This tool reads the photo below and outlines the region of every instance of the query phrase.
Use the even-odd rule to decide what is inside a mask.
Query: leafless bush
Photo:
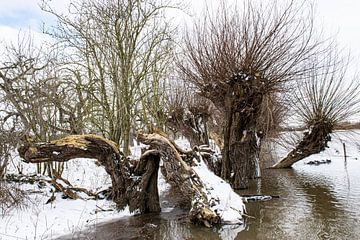
[[[26,197],[26,193],[18,188],[13,186],[9,184],[4,181],[0,180],[0,204],[1,214],[4,215],[9,211],[14,208],[18,209],[26,206],[25,201]]]

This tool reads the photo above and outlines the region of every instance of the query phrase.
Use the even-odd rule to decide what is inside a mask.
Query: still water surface
[[[187,221],[186,212],[178,208],[159,214],[153,214],[130,217],[99,225],[95,229],[76,234],[63,239],[200,239],[326,239],[360,239],[360,161],[355,158],[348,159],[346,165],[343,159],[333,159],[332,163],[317,166],[307,165],[302,162],[295,164],[293,169],[277,170],[264,170],[262,178],[253,181],[250,188],[239,192],[239,194],[254,194],[277,195],[281,198],[263,202],[252,202],[246,204],[248,214],[255,218],[246,218],[244,226],[227,227],[215,230],[194,226]]]

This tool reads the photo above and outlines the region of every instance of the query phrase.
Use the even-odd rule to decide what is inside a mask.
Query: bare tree
[[[209,144],[209,132],[208,125],[211,120],[214,107],[212,103],[207,99],[198,95],[188,88],[190,87],[178,85],[177,87],[173,86],[169,91],[168,100],[165,106],[166,121],[165,125],[172,131],[175,133],[179,133],[189,140],[191,147]]]
[[[286,168],[291,167],[294,163],[311,155],[325,150],[331,138],[331,133],[350,117],[358,113],[360,109],[359,100],[360,88],[360,83],[357,76],[351,79],[347,73],[348,63],[338,56],[335,52],[327,61],[328,66],[320,73],[315,70],[309,73],[309,77],[306,81],[301,83],[292,98],[291,105],[294,112],[295,119],[299,120],[301,125],[305,130],[302,137],[298,140],[293,150],[291,150],[287,156],[275,164],[272,168]]]
[[[223,135],[224,143],[222,165],[222,177],[231,180],[235,188],[243,188],[247,186],[249,178],[256,177],[261,140],[267,133],[268,128],[259,126],[263,118],[263,108],[269,99],[273,99],[293,82],[303,80],[311,69],[307,67],[307,62],[314,59],[319,60],[314,63],[315,68],[321,69],[321,55],[328,50],[324,42],[318,41],[313,29],[313,17],[311,9],[305,13],[305,5],[298,5],[293,1],[283,6],[277,3],[269,5],[257,5],[251,1],[245,1],[243,7],[222,5],[220,10],[213,16],[208,10],[203,20],[196,23],[193,30],[187,34],[184,51],[179,66],[180,72],[184,80],[194,85],[203,97],[208,98],[222,113],[224,117]],[[267,113],[272,115],[277,112],[270,109]],[[275,119],[273,116],[266,119]]]
[[[64,57],[69,64],[84,81],[86,88],[82,89],[89,95],[86,102],[89,107],[91,125],[95,127],[97,132],[123,146],[125,155],[129,154],[130,135],[134,126],[133,119],[147,108],[151,103],[157,106],[161,105],[161,82],[167,70],[167,66],[170,62],[169,54],[172,50],[171,29],[164,16],[164,10],[170,6],[166,3],[153,0],[138,1],[134,0],[91,0],[89,1],[77,1],[71,4],[67,14],[59,14],[45,2],[42,8],[57,18],[59,24],[49,33],[56,38],[64,49]],[[141,119],[148,122],[153,120],[145,115]]]
[[[16,131],[20,135],[18,140],[24,136],[29,137],[36,141],[49,141],[63,134],[76,133],[82,132],[84,127],[82,124],[82,108],[78,101],[79,95],[69,90],[70,83],[67,79],[60,77],[62,71],[57,62],[55,57],[54,52],[46,53],[41,47],[33,44],[32,38],[25,34],[21,36],[16,44],[8,45],[0,66],[0,93],[2,96],[2,106],[0,110],[2,126],[12,124],[12,131]],[[47,170],[50,177],[53,170],[53,166],[49,166],[42,170]],[[57,171],[61,171],[61,164],[56,164]],[[41,172],[41,165],[38,165],[38,171]],[[6,144],[11,144],[7,140]],[[9,126],[6,130],[10,130]]]

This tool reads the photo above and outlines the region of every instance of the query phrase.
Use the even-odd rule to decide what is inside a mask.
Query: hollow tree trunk
[[[295,148],[284,158],[271,167],[274,168],[289,168],[295,163],[313,154],[319,153],[327,148],[327,144],[331,139],[332,126],[327,124],[322,123],[318,123],[313,126],[309,132],[305,132],[303,138]]]
[[[154,151],[148,151],[143,154],[139,162],[135,162],[135,167],[130,163],[118,149],[117,145],[111,141],[95,135],[73,135],[47,143],[28,143],[18,149],[20,155],[26,162],[30,163],[53,162],[64,162],[76,158],[86,158],[97,159],[111,177],[112,183],[112,190],[111,197],[119,209],[123,209],[128,204],[130,211],[140,210],[141,213],[154,212],[160,212],[160,207],[157,188],[157,174],[159,166],[160,156],[158,152]]]

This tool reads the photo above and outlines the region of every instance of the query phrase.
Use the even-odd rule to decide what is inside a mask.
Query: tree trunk
[[[219,224],[221,222],[221,218],[210,208],[210,204],[204,191],[204,186],[201,180],[194,170],[186,163],[177,150],[177,147],[166,137],[159,134],[148,134],[138,133],[138,140],[143,143],[149,145],[151,149],[155,149],[160,152],[161,156],[162,156],[166,179],[174,186],[179,188],[183,195],[189,202],[191,206],[190,213],[190,221],[200,223],[206,226],[211,226]]]
[[[128,204],[131,212],[139,209],[141,213],[154,212],[160,212],[160,207],[157,188],[157,174],[159,166],[160,156],[156,151],[149,151],[143,154],[139,162],[133,162],[134,166],[124,156],[118,149],[117,145],[111,141],[95,135],[73,135],[47,143],[27,143],[18,149],[20,156],[27,162],[33,163],[50,162],[64,162],[76,158],[88,158],[97,159],[111,177],[112,183],[112,190],[111,197],[119,209],[123,209]]]
[[[231,133],[231,129],[233,122],[233,113],[232,102],[230,99],[226,99],[226,103],[225,104],[226,108],[225,115],[224,136],[224,147],[222,151],[221,173],[221,177],[228,180],[230,179],[230,175],[232,171],[230,155],[231,139],[232,134]]]
[[[319,153],[327,148],[327,144],[331,139],[332,126],[328,124],[324,123],[318,123],[313,126],[309,132],[305,132],[303,138],[295,148],[284,158],[271,167],[274,168],[289,168],[295,163],[313,154]]]
[[[191,207],[189,214],[190,220],[195,223],[199,223],[208,227],[212,227],[221,223],[223,214],[226,217],[235,216],[236,220],[241,223],[243,208],[241,198],[232,191],[228,184],[209,171],[204,178],[214,177],[217,182],[213,187],[209,181],[205,184],[194,169],[190,166],[195,163],[193,158],[200,157],[200,153],[182,150],[173,142],[163,135],[157,134],[139,134],[137,139],[142,143],[150,145],[151,150],[146,151],[139,160],[130,162],[118,149],[114,142],[95,135],[73,135],[47,143],[28,143],[18,149],[21,157],[27,162],[35,163],[56,161],[64,162],[74,158],[94,158],[98,159],[112,179],[112,198],[120,209],[128,205],[131,212],[138,210],[142,213],[155,212],[160,212],[159,198],[157,184],[160,156],[163,162],[163,168],[167,181],[180,191]],[[221,189],[213,192],[220,193],[225,196],[225,200],[211,191],[219,185]],[[229,205],[229,199],[236,199],[236,203]],[[231,211],[230,215],[224,211]]]
[[[158,187],[157,181],[158,177],[159,164],[160,160],[160,155],[158,151],[154,150],[148,150],[141,156],[140,161],[136,167],[134,173],[138,176],[143,176],[136,181],[132,182],[127,188],[129,193],[127,194],[131,200],[129,203],[130,211],[134,210],[139,209],[141,213],[159,212],[161,211],[159,202]],[[135,191],[136,188],[140,189],[137,191]]]
[[[244,106],[242,102],[230,94],[225,101],[226,110],[225,114],[224,137],[224,144],[222,164],[222,177],[230,180],[234,189],[243,189],[248,187],[249,180],[260,176],[259,162],[260,144],[260,139],[257,135],[256,131],[257,119],[259,112],[258,103],[262,101],[262,95],[260,94],[252,96],[251,101]]]

